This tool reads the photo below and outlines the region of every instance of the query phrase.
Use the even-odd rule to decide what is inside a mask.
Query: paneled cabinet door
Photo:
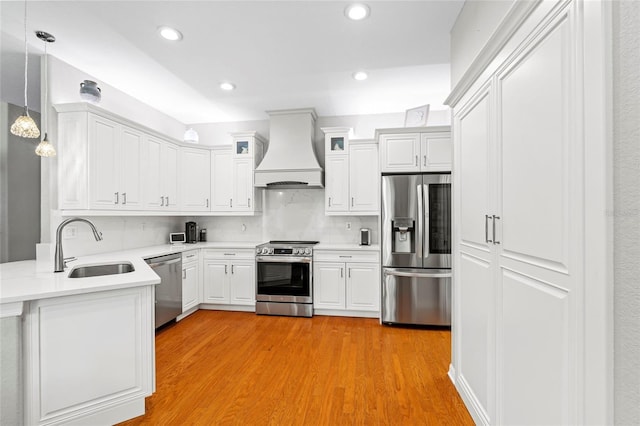
[[[182,181],[181,202],[183,211],[210,211],[210,151],[206,149],[190,148],[181,148],[181,163]]]
[[[229,280],[228,276],[229,272],[229,265],[227,261],[205,260],[204,263],[204,286],[203,303],[220,303],[229,304]]]
[[[325,210],[328,212],[349,212],[349,159],[347,155],[333,155],[331,156],[326,156],[325,165]]]
[[[240,261],[231,262],[230,291],[230,303],[238,305],[255,305],[255,263],[251,261],[242,262]]]
[[[345,263],[317,262],[314,265],[314,308],[319,309],[345,309]]]
[[[165,167],[165,169],[161,171],[163,186],[163,196],[165,197],[162,201],[164,209],[173,210],[178,210],[180,201],[179,194],[180,170],[180,148],[174,144],[166,143],[163,150],[162,163]]]
[[[407,133],[405,134],[385,134],[380,136],[380,145],[382,162],[381,167],[381,172],[416,172],[420,171],[420,133]]]
[[[380,277],[379,267],[377,264],[361,263],[349,263],[346,265],[347,271],[346,294],[346,309],[366,311],[379,311],[380,307],[380,284],[379,286]]]
[[[144,185],[145,208],[148,210],[162,210],[161,204],[164,204],[162,199],[163,195],[163,156],[164,142],[158,139],[148,136],[144,143],[145,148],[143,157]]]
[[[120,181],[119,189],[121,193],[120,196],[120,208],[130,210],[142,210],[143,206],[142,193],[142,172],[143,134],[140,132],[122,125],[120,139],[121,146],[120,153],[120,173],[119,177]]]
[[[232,150],[215,150],[211,152],[212,174],[212,181],[211,185],[212,191],[212,211],[228,211],[232,210],[233,187],[233,175]]]
[[[119,187],[120,177],[118,173],[120,165],[120,125],[113,121],[93,115],[89,115],[89,149],[90,155],[89,162],[90,184],[89,189],[91,209],[119,209]]]
[[[423,133],[421,136],[421,171],[451,171],[452,159],[452,143],[450,134],[440,134],[436,133],[432,134],[428,133]]]
[[[183,271],[182,282],[182,309],[183,313],[199,304],[199,294],[198,290],[199,286],[198,274],[199,270],[198,266],[198,262],[188,262],[183,264],[182,273]]]
[[[378,149],[377,144],[354,144],[349,145],[349,182],[350,204],[349,209],[353,212],[374,212],[378,214],[380,193],[379,192]]]
[[[233,210],[240,211],[249,211],[252,209],[254,200],[253,199],[254,190],[253,183],[253,157],[247,158],[234,158],[233,163],[233,189]]]

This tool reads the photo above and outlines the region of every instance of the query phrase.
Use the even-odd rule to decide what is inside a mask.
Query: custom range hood
[[[313,140],[315,133],[315,123],[317,116],[313,108],[288,110],[267,111],[270,117],[270,125],[269,146],[264,158],[255,171],[255,187],[276,189],[283,188],[322,188],[324,181],[323,171],[318,162],[313,149]]]

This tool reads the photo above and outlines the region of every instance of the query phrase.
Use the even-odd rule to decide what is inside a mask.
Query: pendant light
[[[45,43],[44,48],[44,67],[45,95],[43,112],[44,114],[44,124],[43,128],[44,132],[44,137],[35,150],[35,152],[38,156],[45,157],[51,157],[56,156],[56,151],[52,144],[49,142],[47,133],[49,116],[48,95],[48,62],[47,47],[48,43],[52,43],[55,42],[55,37],[47,32],[41,31],[36,31],[35,33],[37,37]]]
[[[27,33],[27,0],[24,1],[24,30],[25,52],[24,84],[24,90],[25,110],[24,115],[17,118],[10,128],[11,133],[17,136],[27,138],[39,138],[40,134],[40,131],[33,119],[29,116],[27,100],[28,74],[28,56]]]

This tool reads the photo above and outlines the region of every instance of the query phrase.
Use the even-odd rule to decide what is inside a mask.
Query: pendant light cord
[[[48,63],[47,46],[49,42],[45,41],[44,52],[45,57],[44,59],[45,89],[44,104],[44,108],[43,113],[45,114],[44,121],[45,128],[44,129],[44,138],[47,139],[48,121],[49,116],[48,97]]]
[[[25,78],[24,95],[25,107],[26,115],[29,116],[28,109],[27,97],[28,77],[28,54],[27,31],[27,0],[25,0],[24,5],[24,30],[25,52],[25,57],[24,80]]]

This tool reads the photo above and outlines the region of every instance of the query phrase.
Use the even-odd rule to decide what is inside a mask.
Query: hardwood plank
[[[146,402],[147,413],[122,425],[230,424],[261,425],[399,425],[422,424],[473,425],[472,420],[447,375],[450,359],[450,332],[446,330],[381,326],[376,319],[318,316],[307,318],[260,316],[250,313],[200,310],[178,323],[162,330],[156,336],[157,391]]]

